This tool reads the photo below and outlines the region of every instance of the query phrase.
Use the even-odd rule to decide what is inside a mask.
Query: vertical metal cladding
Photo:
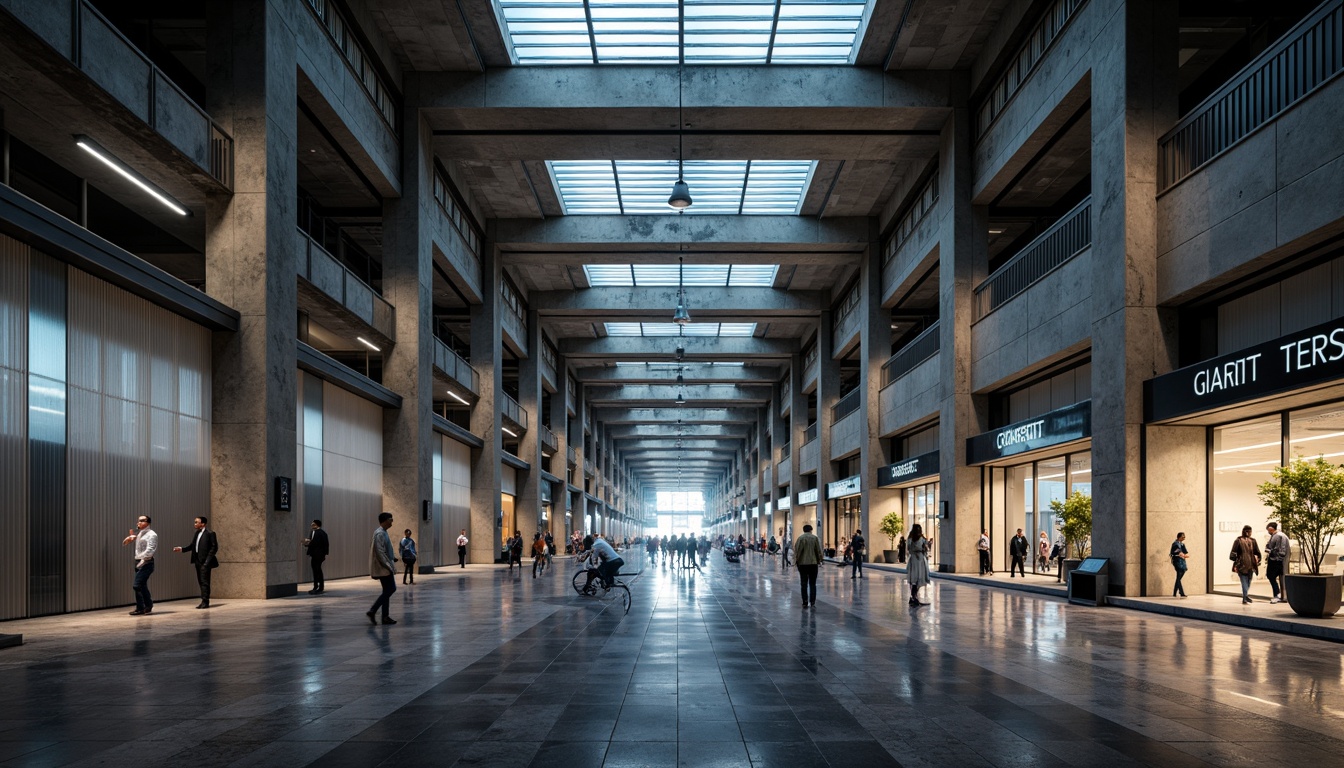
[[[429,523],[421,521],[421,557],[424,565],[444,565],[456,562],[455,551],[452,541],[445,542],[445,534],[455,541],[457,532],[444,526],[444,495],[443,476],[444,454],[444,437],[436,433],[433,440],[432,467],[432,503],[433,519]],[[426,546],[426,541],[432,541],[432,546]],[[447,557],[451,551],[452,559]]]
[[[26,245],[0,234],[0,620],[27,616],[28,530],[27,400],[28,378],[28,295],[30,251]]]
[[[382,510],[382,407],[324,381],[322,387],[321,430],[321,490],[322,518],[330,539],[331,553],[323,568],[327,578],[367,576],[371,536],[377,524],[377,516]],[[414,510],[390,510],[396,517],[393,530],[394,543]],[[305,423],[305,442],[312,442],[309,425]]]
[[[190,538],[194,516],[209,514],[210,333],[201,327],[80,271],[69,271],[69,417],[67,557],[68,565],[67,608],[74,611],[131,603],[132,552],[120,542],[140,514],[149,514],[161,548],[151,586],[156,601],[194,595],[197,586],[187,558],[170,552]]]
[[[442,461],[441,502],[439,512],[446,559],[442,563],[456,563],[456,538],[461,530],[467,529],[469,538],[476,535],[471,529],[470,522],[471,472],[470,459],[470,447],[446,436],[441,436]],[[486,532],[485,536],[493,536],[493,532]]]
[[[295,480],[298,509],[294,517],[297,530],[296,544],[299,549],[298,559],[300,580],[311,581],[312,575],[302,540],[308,535],[310,522],[314,519],[323,519],[324,529],[327,525],[323,511],[323,457],[322,450],[323,428],[323,381],[312,375],[299,370],[297,392],[297,462],[298,476]]]
[[[44,615],[63,612],[65,608],[66,427],[67,423],[66,362],[66,265],[35,251],[30,258],[28,338],[29,365],[28,388],[28,615]]]

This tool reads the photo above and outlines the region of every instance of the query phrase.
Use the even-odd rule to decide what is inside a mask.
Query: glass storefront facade
[[[1073,492],[1092,494],[1091,455],[1089,449],[1043,458],[1015,465],[985,467],[986,511],[983,527],[988,529],[991,542],[991,561],[994,571],[1008,571],[1010,564],[1008,549],[1009,540],[1020,527],[1032,546],[1027,562],[1028,571],[1033,569],[1039,535],[1044,531],[1052,545],[1059,539],[1058,519],[1050,508],[1051,502],[1064,499]]]
[[[838,558],[844,557],[839,547],[839,542],[842,538],[847,541],[853,534],[856,527],[861,527],[858,522],[862,496],[857,495],[831,500],[828,505],[824,529],[823,548],[827,550],[836,549],[834,556]],[[865,535],[871,542],[871,536]]]
[[[903,501],[903,511],[905,522],[904,535],[908,536],[913,524],[920,524],[925,535],[936,543],[929,553],[929,565],[931,570],[936,570],[938,549],[936,545],[939,535],[939,517],[940,483],[935,481],[908,487],[902,489]]]

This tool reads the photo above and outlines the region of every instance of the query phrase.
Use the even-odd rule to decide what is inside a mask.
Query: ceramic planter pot
[[[1341,594],[1344,589],[1344,577],[1333,575],[1290,574],[1285,576],[1285,586],[1289,605],[1296,614],[1308,618],[1331,618],[1341,607]]]
[[[898,551],[893,549],[883,549],[883,562],[889,564],[896,564],[899,562],[898,555]]]

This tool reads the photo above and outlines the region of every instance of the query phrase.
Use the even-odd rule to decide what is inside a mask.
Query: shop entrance
[[[1015,465],[985,467],[983,471],[988,503],[983,527],[988,529],[991,543],[991,564],[995,571],[1006,572],[1010,569],[1009,541],[1020,527],[1030,543],[1026,567],[1030,571],[1049,572],[1050,564],[1037,562],[1040,535],[1043,531],[1051,545],[1063,541],[1059,529],[1060,522],[1050,507],[1051,501],[1061,501],[1075,491],[1091,495],[1091,461],[1089,449]]]
[[[903,488],[903,513],[905,526],[903,536],[908,537],[914,524],[921,525],[923,534],[934,542],[934,547],[928,552],[929,570],[936,570],[937,558],[937,541],[939,534],[939,518],[940,482],[932,482]]]
[[[831,500],[828,506],[826,523],[823,529],[825,533],[823,547],[829,557],[843,558],[843,548],[853,534],[856,527],[861,527],[858,523],[861,506],[861,495],[857,495]]]

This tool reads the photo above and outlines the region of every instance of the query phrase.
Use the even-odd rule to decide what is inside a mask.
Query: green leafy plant
[[[1061,532],[1065,540],[1066,554],[1071,551],[1079,559],[1087,557],[1092,529],[1092,500],[1090,495],[1076,491],[1064,500],[1051,500],[1050,507],[1061,520]]]
[[[1264,504],[1273,510],[1272,519],[1277,519],[1284,533],[1297,541],[1304,555],[1304,561],[1310,574],[1318,575],[1334,536],[1344,532],[1344,467],[1335,465],[1318,456],[1312,459],[1295,458],[1288,466],[1275,468],[1274,479],[1258,486],[1258,496]]]
[[[879,532],[889,537],[889,548],[895,548],[896,539],[903,533],[904,527],[904,521],[902,516],[897,512],[890,512],[881,519],[878,526]]]

